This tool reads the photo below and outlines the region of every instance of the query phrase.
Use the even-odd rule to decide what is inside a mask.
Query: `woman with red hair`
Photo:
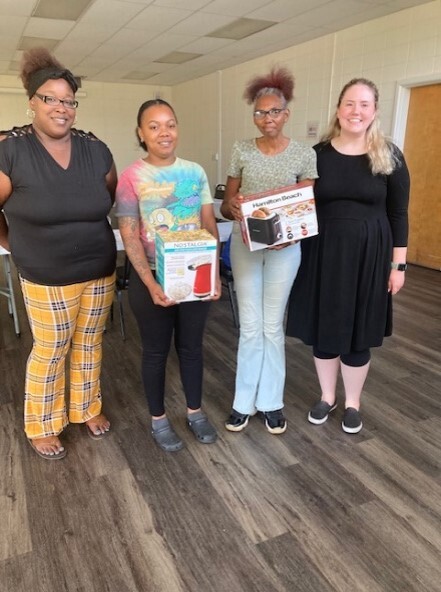
[[[238,223],[233,228],[231,244],[231,260],[239,306],[240,328],[235,394],[232,412],[225,425],[229,431],[237,432],[246,428],[250,416],[259,411],[263,413],[268,431],[273,434],[280,434],[286,431],[287,423],[282,410],[285,379],[285,359],[283,321],[288,297],[300,263],[301,253],[299,244],[289,243],[252,252],[243,243]],[[257,138],[236,142],[233,147],[229,168],[224,201],[221,210],[224,216],[239,222],[241,218],[240,202],[243,196],[287,186],[305,180],[314,180],[317,176],[315,151],[287,137],[283,131],[290,114],[288,106],[293,97],[294,79],[291,73],[283,68],[274,68],[267,75],[255,77],[247,84],[244,94],[245,101],[253,105],[253,120],[260,134]]]

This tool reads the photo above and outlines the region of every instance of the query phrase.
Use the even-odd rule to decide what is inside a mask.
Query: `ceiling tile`
[[[257,10],[252,11],[249,16],[255,18],[281,21],[292,18],[305,12],[319,8],[326,4],[333,4],[328,0],[274,0],[265,6]]]
[[[96,48],[96,44],[92,41],[84,42],[80,45],[74,41],[74,43],[63,41],[58,47],[57,45],[56,54],[57,58],[68,67],[73,70],[77,68],[75,67],[84,60],[88,56],[94,52],[92,51]]]
[[[19,36],[10,36],[0,35],[0,59],[3,60],[10,61],[16,53],[15,49],[20,41],[21,37]]]
[[[191,11],[179,9],[161,7],[157,6],[149,6],[140,13],[127,24],[127,28],[143,30],[155,30],[159,33],[164,31],[172,27],[192,14]]]
[[[137,70],[134,70],[122,76],[122,78],[130,80],[137,80],[139,81],[146,80],[159,73],[154,71],[149,71],[145,72]]]
[[[236,0],[215,0],[206,5],[207,6],[201,10],[208,13],[230,16],[249,16],[250,12],[260,8],[271,3],[269,0],[242,0],[239,2]]]
[[[120,26],[116,25],[112,26],[103,24],[86,23],[80,22],[69,33],[65,39],[68,42],[75,42],[79,44],[88,43],[88,44],[93,43],[97,47],[103,42],[108,39],[118,31],[120,30]]]
[[[163,34],[131,53],[128,57],[133,59],[134,63],[145,62],[147,59],[153,61],[172,51],[181,49],[185,45],[195,40],[195,38],[191,36],[186,36]]]
[[[111,56],[113,51],[117,55],[119,60],[119,54],[126,55],[146,44],[145,43],[148,38],[142,31],[135,31],[126,29],[122,29],[110,38],[98,48],[95,53],[99,55],[106,55]]]
[[[59,41],[58,39],[54,39],[31,37],[22,37],[18,47],[23,50],[27,50],[31,49],[35,47],[44,47],[51,51],[55,48]]]
[[[27,21],[27,17],[11,16],[2,16],[0,20],[0,37],[3,36],[11,37],[17,36],[21,36],[26,25]]]
[[[33,17],[28,21],[23,34],[30,37],[43,37],[55,39],[63,39],[75,25],[74,21],[42,18]]]
[[[119,0],[96,0],[81,18],[81,23],[91,23],[103,26],[108,25],[121,27],[133,19],[138,14],[144,10],[144,5],[118,1]]]
[[[82,76],[83,74],[79,70],[86,70],[89,68],[95,69],[94,68],[101,70],[109,66],[113,61],[103,57],[99,57],[94,54],[87,57],[83,60],[77,64],[76,68],[79,72],[78,75]]]
[[[204,36],[221,27],[237,21],[233,16],[224,16],[205,13],[196,13],[183,20],[174,26],[171,30],[172,32],[180,34],[187,34],[194,35],[199,37]]]

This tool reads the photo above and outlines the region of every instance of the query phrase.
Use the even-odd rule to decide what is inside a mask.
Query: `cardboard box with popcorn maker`
[[[205,229],[189,231],[176,231],[158,232],[155,237],[156,255],[156,278],[166,295],[177,302],[182,302],[200,300],[214,295],[216,274],[217,256],[217,240]]]

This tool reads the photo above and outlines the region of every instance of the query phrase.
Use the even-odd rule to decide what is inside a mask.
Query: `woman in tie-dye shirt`
[[[218,235],[211,195],[206,174],[199,164],[178,158],[175,154],[178,135],[178,124],[174,110],[168,103],[160,99],[146,101],[139,109],[137,133],[141,147],[147,151],[147,156],[136,161],[121,174],[117,189],[117,215],[126,252],[132,265],[129,287],[129,301],[139,326],[143,346],[142,371],[144,387],[152,419],[152,432],[154,440],[164,451],[178,451],[184,444],[174,431],[166,415],[164,403],[165,373],[167,359],[173,334],[180,365],[181,378],[187,405],[187,424],[199,442],[212,444],[217,438],[216,432],[201,409],[203,364],[202,355],[203,333],[210,303],[206,301],[176,303],[168,298],[155,278],[155,236],[158,231],[170,230],[174,231],[204,228],[218,239]],[[215,300],[220,297],[221,288],[220,280],[217,276]]]

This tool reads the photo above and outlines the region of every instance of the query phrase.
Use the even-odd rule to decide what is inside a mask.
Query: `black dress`
[[[387,290],[393,247],[406,246],[408,230],[407,211],[409,188],[409,175],[402,153],[394,146],[398,164],[391,175],[372,175],[367,155],[351,156],[341,154],[328,143],[321,143],[315,146],[319,178],[314,186],[320,235],[302,241],[302,262],[292,290],[288,306],[287,335],[300,338],[304,343],[316,346],[320,351],[338,354],[344,354],[382,345],[383,337],[392,334],[392,314],[391,297]]]

